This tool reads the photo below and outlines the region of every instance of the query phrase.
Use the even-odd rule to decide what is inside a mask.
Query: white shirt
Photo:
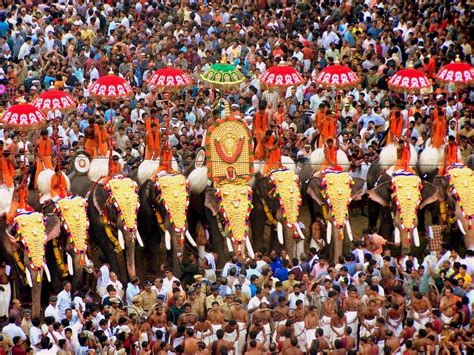
[[[118,280],[114,281],[110,280],[109,285],[113,285],[117,292],[117,295],[121,298],[123,298],[123,287],[122,283]]]
[[[57,295],[58,299],[57,306],[59,311],[59,315],[61,319],[65,319],[65,310],[71,307],[71,293],[64,290]]]
[[[57,304],[54,308],[51,304],[47,306],[45,310],[45,317],[54,317],[56,322],[60,322],[61,320],[61,319],[58,307]]]
[[[248,307],[247,306],[248,310],[250,310],[256,308],[258,308],[262,302],[268,303],[269,305],[269,301],[268,301],[265,296],[261,299],[259,299],[256,295],[249,300]]]
[[[308,305],[308,301],[306,296],[302,293],[301,294],[301,291],[299,295],[297,295],[293,292],[288,295],[289,308],[292,309],[296,309],[296,301],[300,300],[304,302],[302,303],[306,306]]]
[[[8,336],[12,341],[15,336],[20,336],[22,340],[26,340],[26,336],[22,329],[14,323],[9,323],[8,325],[3,328],[2,333],[7,336]]]
[[[179,279],[174,276],[173,276],[171,280],[170,281],[167,277],[163,278],[162,290],[161,291],[165,293],[165,295],[169,292],[173,291],[172,290],[172,286],[174,281],[179,281]]]
[[[39,347],[42,335],[42,330],[36,327],[31,327],[29,333],[29,338],[32,346],[35,353],[40,350],[40,347]],[[45,316],[46,318],[46,313]]]

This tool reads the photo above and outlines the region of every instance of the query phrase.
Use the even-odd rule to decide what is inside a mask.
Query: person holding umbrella
[[[36,162],[35,188],[36,189],[38,188],[37,184],[37,180],[40,173],[44,170],[49,169],[53,169],[52,156],[52,143],[49,137],[48,138],[48,133],[47,129],[41,129],[41,136],[38,142],[38,152]]]

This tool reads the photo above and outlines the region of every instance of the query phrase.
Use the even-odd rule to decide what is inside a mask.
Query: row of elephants
[[[183,231],[177,233],[169,217],[169,212],[158,195],[155,181],[150,179],[150,166],[129,177],[136,181],[139,207],[136,213],[138,231],[124,226],[124,218],[120,218],[120,211],[110,198],[110,191],[91,174],[91,170],[76,169],[69,177],[70,193],[86,198],[89,224],[88,239],[93,246],[98,246],[105,259],[122,280],[136,275],[136,240],[144,247],[147,273],[155,274],[161,261],[157,258],[163,240],[167,239],[167,263],[172,266],[175,273],[179,274],[179,267],[174,256],[185,251],[185,246],[193,248],[195,244],[191,236],[196,236],[199,244],[206,238],[210,250],[218,254],[218,268],[225,260],[227,230],[214,189],[208,180],[206,167],[202,163],[191,165],[185,173],[189,182],[189,206],[187,212],[187,233],[190,238],[183,238]],[[295,256],[303,250],[304,241],[295,237],[295,233],[284,221],[284,212],[274,194],[274,185],[269,177],[261,174],[257,168],[251,181],[252,191],[252,208],[249,221],[250,238],[253,249],[257,251],[277,245],[275,240],[282,239],[284,247],[290,256]],[[396,163],[396,147],[387,147],[381,158],[370,166],[366,180],[355,178],[351,190],[351,201],[358,201],[367,190],[370,198],[368,204],[368,227],[379,227],[379,234],[390,238],[397,229],[404,240],[408,231],[403,228],[393,189],[390,167]],[[29,190],[29,204],[45,216],[47,240],[45,256],[54,289],[58,289],[61,279],[67,277],[77,286],[82,282],[83,270],[90,265],[80,253],[74,252],[75,248],[62,225],[53,203],[43,201],[35,190]],[[474,247],[474,236],[470,220],[464,210],[473,206],[473,198],[460,204],[459,198],[453,195],[446,177],[437,175],[438,167],[435,163],[419,166],[420,162],[412,157],[410,164],[422,179],[421,201],[418,213],[418,225],[424,230],[424,218],[427,208],[431,212],[433,221],[446,221],[443,206],[447,206],[457,217],[460,229],[465,235],[465,241],[468,248]],[[319,216],[328,218],[324,209],[328,202],[322,190],[322,177],[319,171],[324,158],[321,151],[315,151],[309,160],[298,169],[299,185],[303,203],[301,208],[307,208],[312,222]],[[24,267],[29,268],[28,256],[17,242],[3,218],[1,227],[4,254],[9,260],[24,261]],[[40,314],[41,282],[32,282],[33,314]],[[336,237],[342,233],[341,227],[332,228],[335,259],[342,254],[343,245],[341,239]],[[83,161],[89,159],[82,153],[78,153],[74,166],[84,166]],[[338,151],[338,163],[343,166],[350,166],[343,152]],[[281,161],[286,168],[296,170],[295,164],[284,156]],[[37,274],[42,271],[31,268],[30,273],[33,280],[39,279]],[[20,281],[25,274],[16,269]],[[472,169],[472,158],[467,165]],[[264,237],[270,229],[270,238]]]

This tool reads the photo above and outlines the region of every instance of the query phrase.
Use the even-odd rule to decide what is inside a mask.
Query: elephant
[[[25,280],[25,275],[27,283],[31,288],[32,312],[32,317],[39,317],[41,310],[41,303],[42,283],[43,275],[46,274],[49,280],[51,276],[47,263],[43,261],[44,254],[43,245],[58,238],[60,234],[60,220],[56,215],[51,214],[44,217],[40,212],[35,212],[28,215],[27,219],[23,219],[24,214],[17,216],[18,226],[17,232],[12,230],[13,225],[7,225],[5,216],[0,218],[0,230],[4,231],[2,238],[3,247],[6,254],[12,257],[16,265],[21,279]],[[39,234],[40,235],[45,235],[44,243],[36,243],[32,240]],[[33,256],[32,261],[36,261],[33,268],[27,250]],[[18,233],[23,231],[22,239],[20,240]],[[25,230],[31,226],[31,230],[27,231]]]
[[[328,208],[327,204],[328,202],[322,190],[322,186],[323,178],[320,176],[315,176],[310,178],[306,185],[307,186],[306,191],[309,197],[310,197],[316,202],[316,206],[312,205],[313,210],[312,215],[318,215],[324,217],[328,224],[336,222],[333,219],[326,216]],[[328,232],[330,235],[331,240],[334,240],[334,248],[333,257],[336,262],[343,253],[343,239],[339,238],[342,235],[343,231],[341,226],[335,226],[335,228],[328,228]],[[353,202],[361,199],[365,181],[364,179],[355,178],[350,192],[350,197]],[[349,237],[352,241],[352,233],[350,227],[350,222],[346,220],[345,225]],[[344,206],[333,206],[333,208],[338,208]]]

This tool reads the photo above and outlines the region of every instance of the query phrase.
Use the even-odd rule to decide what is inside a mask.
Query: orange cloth
[[[325,158],[321,167],[321,170],[324,170],[328,168],[331,168],[335,170],[341,171],[342,169],[337,163],[337,154],[338,148],[335,146],[330,147],[326,144],[324,144],[324,152]]]
[[[396,138],[400,139],[402,135],[403,127],[403,119],[401,115],[397,119],[395,116],[395,111],[391,113],[390,119],[390,123],[389,132],[387,138],[387,144],[390,144],[396,142]]]
[[[94,129],[97,145],[97,152],[99,156],[101,156],[105,157],[107,154],[108,147],[107,140],[108,132],[107,134],[107,129],[104,127],[100,128],[98,124],[94,124]]]
[[[258,110],[255,115],[254,129],[257,142],[259,142],[262,137],[264,136],[265,132],[267,129],[269,121],[267,112],[262,113]]]
[[[15,191],[13,195],[12,202],[10,207],[10,211],[7,213],[6,220],[6,224],[12,224],[13,220],[17,215],[17,211],[20,209],[29,210],[32,208],[28,206],[28,188],[25,182],[21,184],[23,185],[18,186]]]
[[[160,143],[160,132],[161,131],[157,130],[154,132],[150,129],[151,130],[147,130],[146,136],[146,140],[145,159],[156,159],[159,157]]]
[[[317,127],[320,127],[320,125],[323,120],[326,116],[326,109],[322,110],[318,110],[316,116],[315,120],[316,120]]]
[[[67,188],[67,183],[66,179],[63,175],[62,173],[55,173],[51,178],[50,188],[50,192],[51,198],[58,196],[62,198],[66,197],[68,195]]]
[[[332,116],[326,116],[320,123],[319,128],[320,134],[319,143],[319,147],[321,147],[326,143],[329,138],[335,138],[337,129],[336,123]]]
[[[38,141],[38,155],[36,161],[36,168],[35,181],[34,185],[37,190],[37,180],[39,175],[43,170],[48,169],[53,169],[54,167],[52,161],[52,147],[51,140],[48,138],[44,139],[42,136]]]
[[[90,157],[93,158],[96,156],[96,143],[94,139],[86,139],[85,141],[84,148],[87,154],[89,154]]]
[[[167,172],[171,170],[171,163],[172,159],[171,150],[168,148],[170,147],[165,147],[162,152],[160,159],[160,164],[158,168],[158,172],[163,171],[167,171]],[[157,174],[153,174],[154,176]]]
[[[458,145],[456,144],[450,145],[452,144],[447,144],[445,150],[445,158],[443,166],[439,166],[439,175],[444,175],[446,171],[447,168],[453,164],[459,162],[458,157]]]
[[[409,145],[406,141],[404,145],[402,152],[397,151],[397,161],[394,167],[394,171],[402,169],[403,170],[411,171],[413,172],[409,166],[409,162],[411,158],[410,150]]]
[[[432,135],[432,139],[431,143],[433,147],[438,148],[439,148],[443,145],[445,136],[446,136],[446,115],[440,116],[439,117],[438,110],[436,108],[433,114],[433,122],[432,126],[433,128]]]
[[[7,187],[12,188],[14,185],[15,169],[11,160],[2,156],[0,158],[0,183],[4,183]]]
[[[257,141],[257,142],[254,153],[254,158],[256,161],[260,161],[264,159],[265,159],[265,151],[264,146],[262,142],[262,138],[258,140]]]
[[[280,148],[274,148],[275,142],[275,137],[272,135],[264,145],[267,154],[266,155],[266,160],[263,171],[263,174],[266,174],[271,171],[280,167],[281,159],[281,152]]]
[[[148,117],[145,121],[145,126],[146,132],[150,131],[151,129],[151,123],[155,123],[157,126],[158,131],[160,131],[160,124],[159,120],[155,117]]]

